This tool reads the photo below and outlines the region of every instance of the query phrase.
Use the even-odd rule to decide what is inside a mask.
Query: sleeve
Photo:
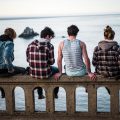
[[[29,61],[29,47],[28,45],[26,52],[26,59],[28,63]]]
[[[8,68],[8,71],[11,71],[13,68],[13,64],[12,63],[14,59],[14,52],[13,54],[14,50],[14,44],[12,43],[8,43],[10,44],[6,44],[4,54],[5,62]]]
[[[119,70],[120,72],[120,47],[119,45],[118,54],[118,58]]]
[[[52,44],[49,51],[48,62],[49,63],[47,64],[52,65],[55,63],[54,54],[54,46]]]
[[[97,47],[95,47],[93,54],[92,62],[93,66],[97,66],[98,55],[97,54]]]

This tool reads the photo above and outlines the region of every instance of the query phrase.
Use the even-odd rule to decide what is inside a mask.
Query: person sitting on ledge
[[[95,71],[97,74],[102,75],[105,77],[114,78],[120,78],[120,47],[116,41],[113,41],[115,34],[115,33],[111,27],[110,26],[106,26],[106,28],[104,30],[104,40],[101,41],[97,44],[99,45],[95,47],[93,55],[92,63],[95,67]]]
[[[68,39],[66,39],[59,44],[58,52],[58,56],[57,65],[58,63],[59,72],[60,73],[56,74],[56,79],[58,79],[62,74],[62,58],[64,58],[65,66],[65,71],[68,76],[83,76],[87,74],[90,78],[90,79],[94,80],[96,79],[96,75],[91,72],[90,61],[88,57],[87,51],[86,48],[86,44],[80,40],[76,39],[76,37],[79,31],[78,27],[76,25],[72,25],[67,28],[68,35]],[[83,58],[84,58],[85,62],[84,64]]]
[[[50,65],[53,65],[55,61],[54,56],[54,47],[50,42],[53,37],[54,39],[54,33],[52,29],[48,27],[45,27],[41,32],[41,38],[39,40],[35,40],[31,43],[29,44],[27,49],[26,52],[27,60],[29,64],[29,68],[30,74],[33,78],[44,79],[48,78],[54,75],[58,72],[59,72],[57,67],[53,66]],[[38,99],[42,99],[44,98],[42,88],[37,89],[38,91]],[[59,87],[56,87],[54,91],[54,97],[57,98],[58,98],[58,93]]]
[[[13,39],[17,38],[16,37],[16,33],[14,29],[10,28],[6,28],[3,35],[0,36],[0,77],[7,77],[22,73],[23,75],[26,71],[26,69],[22,67],[15,66],[13,65],[14,57],[14,44]],[[2,90],[2,98],[6,97],[5,96],[4,92]]]

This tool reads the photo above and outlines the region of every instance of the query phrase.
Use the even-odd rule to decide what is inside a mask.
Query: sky
[[[31,16],[54,16],[69,15],[94,14],[98,14],[115,13],[120,13],[120,0],[0,0],[0,17],[11,17],[26,16],[24,17]]]

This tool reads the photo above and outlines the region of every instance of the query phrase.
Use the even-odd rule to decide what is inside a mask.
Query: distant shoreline
[[[112,13],[114,14],[92,14],[86,15],[88,14],[82,15],[70,15],[66,16],[68,15],[64,16],[38,16],[34,17],[36,16],[26,17],[21,17],[23,16],[19,17],[0,17],[0,20],[16,20],[29,19],[37,19],[50,18],[56,18],[61,17],[59,18],[64,17],[78,17],[82,16],[80,17],[91,16],[108,16],[113,15],[111,16],[116,15],[120,15],[120,13],[114,13],[116,14]]]

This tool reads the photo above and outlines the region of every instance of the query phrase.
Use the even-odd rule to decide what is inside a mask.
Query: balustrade
[[[67,120],[67,119],[76,120],[80,119],[85,120],[90,120],[88,119],[96,120],[100,118],[108,120],[119,120],[120,118],[119,105],[119,99],[120,81],[112,79],[104,78],[100,76],[98,76],[96,81],[91,81],[87,76],[81,77],[69,77],[65,75],[64,75],[57,81],[52,78],[43,80],[37,79],[35,79],[29,76],[24,76],[16,75],[18,76],[8,77],[10,78],[4,77],[0,78],[0,89],[3,89],[5,93],[6,110],[2,111],[1,109],[0,114],[0,119],[6,120],[12,118],[16,120],[18,119],[16,118],[20,118],[20,120],[24,120],[25,117],[35,120],[40,119],[52,120],[61,119],[61,118]],[[98,112],[97,109],[97,89],[102,86],[103,86],[109,89],[110,93],[110,112]],[[76,111],[76,96],[75,91],[78,86],[82,86],[87,89],[86,90],[88,94],[88,112],[80,112]],[[66,110],[64,113],[63,111],[57,112],[55,110],[55,101],[53,93],[55,87],[63,87],[66,93]],[[38,87],[40,87],[44,88],[46,97],[46,111],[44,112],[35,112],[34,89]],[[18,86],[22,88],[23,88],[25,96],[25,111],[16,111],[15,108],[15,102],[14,89]]]

